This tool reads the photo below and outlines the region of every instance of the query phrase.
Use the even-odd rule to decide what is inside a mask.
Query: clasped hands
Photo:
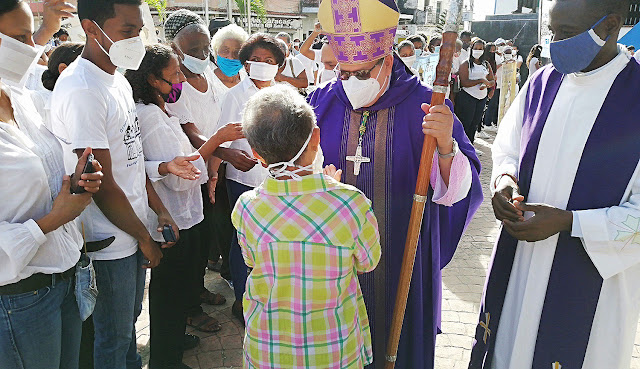
[[[492,205],[496,218],[502,222],[506,231],[515,238],[523,241],[534,242],[546,239],[560,232],[564,231],[571,232],[573,220],[573,216],[572,212],[560,209],[544,204],[529,204],[524,202],[524,198],[519,192],[519,188],[514,179],[507,175],[502,175],[498,180],[495,193],[492,199]],[[525,220],[524,213],[528,211],[534,213],[531,218]]]

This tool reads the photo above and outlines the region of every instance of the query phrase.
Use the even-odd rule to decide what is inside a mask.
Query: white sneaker
[[[498,127],[497,126],[492,124],[491,126],[485,126],[484,129],[485,129],[492,132],[497,132]]]
[[[475,149],[476,154],[478,157],[483,156],[483,152],[477,149]]]
[[[483,131],[479,133],[475,136],[479,138],[487,139],[491,137],[490,135]]]

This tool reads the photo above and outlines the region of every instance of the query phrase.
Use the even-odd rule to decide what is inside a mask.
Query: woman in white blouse
[[[0,8],[0,154],[0,268],[0,368],[78,368],[81,321],[74,292],[75,269],[83,242],[76,218],[90,202],[92,194],[99,190],[102,176],[100,164],[96,161],[92,163],[97,172],[92,174],[81,174],[91,149],[85,150],[71,179],[65,175],[62,148],[55,136],[46,128],[23,84],[30,67],[34,65],[42,52],[42,47],[35,46],[33,35],[33,18],[28,4],[20,0],[2,1]],[[59,14],[67,14],[68,7],[58,5]],[[81,189],[87,191],[82,194],[71,194]],[[53,4],[47,4],[49,16]]]
[[[172,86],[186,81],[177,56],[169,47],[158,44],[146,47],[146,55],[137,71],[128,70],[126,76],[132,87],[140,124],[143,149],[149,175],[154,188],[180,229],[180,238],[175,246],[169,249],[164,249],[162,263],[152,271],[150,289],[150,320],[151,328],[150,347],[150,367],[155,368],[173,368],[182,363],[183,346],[187,309],[193,302],[189,300],[194,296],[188,292],[197,282],[200,274],[199,267],[201,260],[199,251],[202,247],[203,203],[200,186],[208,180],[206,162],[221,143],[243,137],[240,124],[230,124],[221,128],[195,152],[181,127],[179,118],[170,114],[166,106],[166,101],[172,90]],[[194,180],[183,179],[171,174],[153,177],[153,173],[165,172],[148,166],[170,161],[176,156],[191,155],[192,162],[201,172],[200,177]],[[156,241],[163,241],[162,235],[155,230],[149,230]]]

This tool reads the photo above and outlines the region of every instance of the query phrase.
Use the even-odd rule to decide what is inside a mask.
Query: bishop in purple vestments
[[[363,49],[363,60],[353,60],[359,56],[342,46],[351,34],[339,34],[339,28],[335,24],[327,31],[326,26],[341,9],[326,13],[322,7],[334,6],[334,1],[324,0],[319,15],[332,47],[340,62],[341,78],[321,87],[309,96],[309,102],[315,109],[321,133],[321,144],[326,164],[334,164],[343,171],[343,181],[360,189],[372,200],[381,235],[382,259],[376,270],[360,277],[373,337],[374,361],[371,367],[380,368],[384,366],[386,342],[390,326],[408,226],[424,135],[421,125],[426,115],[420,105],[430,102],[432,91],[418,80],[392,51],[383,37],[393,37],[393,32],[385,32],[379,44],[372,44],[372,50]],[[455,118],[451,135],[455,142],[453,149],[435,155],[429,194],[414,269],[395,368],[408,369],[433,368],[435,340],[440,324],[441,286],[441,269],[451,260],[462,233],[482,201],[482,193],[479,179],[480,165],[473,147],[469,142],[459,121]],[[451,157],[449,178],[443,178],[441,165]],[[360,17],[366,17],[369,10],[378,14],[386,9],[361,8],[357,9]],[[372,91],[363,92],[357,79],[370,83]],[[383,1],[382,6],[391,6],[391,2]],[[352,37],[369,37],[369,34]],[[375,56],[383,48],[383,54]]]

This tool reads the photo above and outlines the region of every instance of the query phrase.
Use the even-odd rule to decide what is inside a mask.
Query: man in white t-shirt
[[[314,31],[308,36],[300,47],[300,55],[297,57],[302,61],[305,66],[307,75],[311,84],[315,82],[320,69],[321,59],[321,49],[315,49],[318,40],[322,33],[322,27],[318,21],[315,25]]]
[[[99,293],[93,315],[95,329],[94,368],[141,368],[141,360],[136,348],[134,324],[141,310],[146,268],[156,267],[162,257],[161,248],[150,236],[147,223],[149,206],[157,213],[161,225],[171,225],[178,236],[178,228],[147,179],[140,135],[140,130],[131,88],[128,82],[116,68],[137,69],[145,53],[143,43],[138,37],[143,25],[140,1],[128,0],[78,0],[78,12],[87,40],[81,57],[64,71],[57,83],[52,96],[52,126],[57,135],[68,142],[77,153],[91,146],[96,159],[102,164],[104,176],[101,190],[94,195],[92,204],[81,215],[86,241],[94,241],[115,237],[111,245],[90,255],[94,262]]]
[[[291,48],[291,38],[289,34],[282,32],[276,36],[285,51],[286,58],[284,64],[275,78],[275,82],[282,82],[290,84],[293,87],[299,89],[306,89],[309,83],[305,72],[305,68],[301,61],[297,58],[292,56],[290,52]]]

